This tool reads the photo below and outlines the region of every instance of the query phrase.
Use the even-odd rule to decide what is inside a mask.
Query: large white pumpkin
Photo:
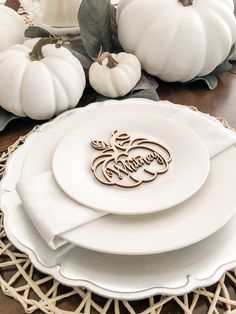
[[[0,51],[2,51],[15,44],[21,43],[25,40],[24,33],[26,26],[21,17],[13,10],[5,6],[1,5],[0,6]]]
[[[236,23],[234,15],[234,7],[233,0],[120,0],[118,8],[117,18],[119,39],[125,51],[135,54],[139,59],[144,69],[149,73],[158,77],[166,81],[188,81],[197,76],[204,76],[211,72],[226,59],[236,39]]]
[[[80,63],[72,54],[69,50],[63,47],[57,48],[51,44],[40,46],[33,61],[29,54],[39,39],[28,40],[22,45],[16,45],[3,52],[0,53],[0,106],[18,116],[27,116],[33,119],[41,120],[50,118],[66,110],[76,107],[84,91],[86,81],[84,71]]]

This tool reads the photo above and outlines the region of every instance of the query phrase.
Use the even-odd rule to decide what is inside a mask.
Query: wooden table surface
[[[236,64],[235,64],[231,73],[226,73],[220,76],[219,85],[215,90],[211,91],[202,85],[201,84],[197,84],[190,86],[186,86],[176,83],[172,84],[168,84],[161,82],[158,91],[161,100],[168,100],[177,103],[196,107],[203,112],[209,113],[214,116],[223,117],[227,120],[232,127],[236,127]],[[22,121],[13,121],[0,135],[0,153],[7,149],[7,147],[13,143],[18,137],[27,133],[39,122],[31,121]],[[21,306],[16,302],[10,298],[4,296],[2,292],[0,292],[0,314],[23,314],[24,312]],[[79,105],[85,105],[95,100],[95,95],[89,88]],[[8,0],[8,5],[17,9],[17,4],[15,0]],[[198,314],[206,313],[206,308],[201,308],[194,313]],[[176,313],[173,308],[173,312],[168,313]],[[36,312],[41,314],[41,311]]]

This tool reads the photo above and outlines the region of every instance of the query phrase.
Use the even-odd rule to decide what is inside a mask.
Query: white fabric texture
[[[46,172],[31,179],[24,182],[19,182],[17,185],[17,189],[24,207],[31,220],[41,235],[49,245],[51,248],[56,249],[66,243],[57,236],[78,226],[101,217],[105,215],[105,213],[95,211],[77,203],[71,199],[60,189],[55,180],[52,172]]]
[[[107,213],[96,211],[85,207],[74,201],[62,191],[55,181],[52,172],[46,172],[27,180],[18,182],[17,189],[23,205],[28,215],[40,234],[53,250],[58,248],[65,244],[64,240],[60,238],[60,234],[70,230],[83,224],[88,223],[107,214]],[[159,102],[160,106],[163,106],[163,116],[167,116],[192,129],[202,140],[205,144],[208,150],[210,158],[236,143],[236,137],[235,133],[225,128],[215,119],[203,114],[191,110],[181,105],[176,105],[166,102]]]

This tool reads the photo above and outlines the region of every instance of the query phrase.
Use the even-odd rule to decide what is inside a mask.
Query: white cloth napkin
[[[84,207],[71,199],[60,189],[55,180],[52,172],[46,172],[29,179],[18,182],[17,186],[17,190],[21,199],[24,208],[28,215],[40,234],[52,249],[57,249],[66,243],[60,236],[60,235],[74,228],[97,219],[107,214]],[[180,105],[174,105],[164,101],[160,106],[166,106],[166,110],[162,111],[164,117],[168,111],[168,117],[174,119],[179,122],[188,127],[198,134],[207,147],[209,154],[211,158],[222,151],[236,143],[236,135],[231,131],[226,129],[216,120],[204,114],[192,111],[185,107]]]
[[[78,226],[99,218],[105,215],[105,213],[95,211],[77,203],[70,198],[60,189],[55,180],[52,172],[47,172],[36,176],[31,179],[20,182],[17,185],[17,189],[24,207],[28,215],[41,235],[52,248],[55,249],[65,244],[65,241],[57,236],[64,232],[72,229]]]

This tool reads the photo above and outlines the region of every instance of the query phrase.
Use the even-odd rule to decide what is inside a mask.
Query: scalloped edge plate
[[[58,251],[52,251],[39,236],[21,208],[19,200],[15,192],[11,187],[20,175],[25,156],[36,138],[40,137],[40,132],[62,118],[71,114],[74,110],[62,115],[52,122],[43,126],[27,138],[26,142],[12,155],[7,164],[6,175],[1,183],[1,203],[5,216],[5,227],[8,237],[17,248],[28,254],[35,267],[41,271],[51,275],[63,284],[70,286],[83,286],[98,294],[110,297],[133,300],[145,298],[157,294],[181,295],[189,292],[196,288],[214,284],[222,275],[226,271],[236,266],[236,252],[235,248],[236,238],[236,216],[226,226],[210,237],[190,247],[169,253],[147,256],[132,257],[108,255],[89,251],[81,248],[68,246]],[[150,267],[142,267],[148,263]]]
[[[226,176],[225,173],[231,174],[231,167],[228,162],[225,170],[223,163],[217,162],[218,158],[216,158],[207,180],[201,190],[191,198],[184,202],[163,212],[145,215],[145,225],[142,215],[132,216],[125,216],[109,215],[74,229],[61,235],[61,238],[78,246],[105,253],[113,254],[136,255],[144,255],[161,253],[182,248],[193,244],[209,236],[221,228],[232,216],[235,211],[234,204],[234,197],[233,186],[236,182],[232,181],[230,175]],[[86,123],[85,120],[93,118],[94,110],[88,110],[86,112],[77,111],[74,115],[54,125],[54,127],[41,132],[41,136],[38,141],[36,140],[25,160],[22,170],[22,179],[28,179],[28,178],[46,171],[50,171],[55,147],[61,142],[61,138],[73,130],[75,125]],[[106,115],[112,112],[115,115],[125,108],[127,112],[139,112],[148,111],[150,114],[170,117],[174,112],[179,110],[178,106],[170,103],[161,101],[157,103],[147,100],[135,100],[113,101],[107,102],[105,107],[95,111],[101,114]],[[223,202],[227,207],[222,212],[222,201],[219,197],[221,192],[218,182],[220,182],[223,174],[225,186],[231,184],[232,190],[228,189]],[[213,217],[211,224],[201,222]],[[232,156],[236,158],[236,150],[232,147]],[[189,236],[182,232],[182,230],[188,230]],[[213,181],[214,190],[210,188]],[[206,211],[202,204],[208,207]],[[214,215],[216,210],[218,210],[218,214]],[[215,194],[219,198],[214,198]]]

